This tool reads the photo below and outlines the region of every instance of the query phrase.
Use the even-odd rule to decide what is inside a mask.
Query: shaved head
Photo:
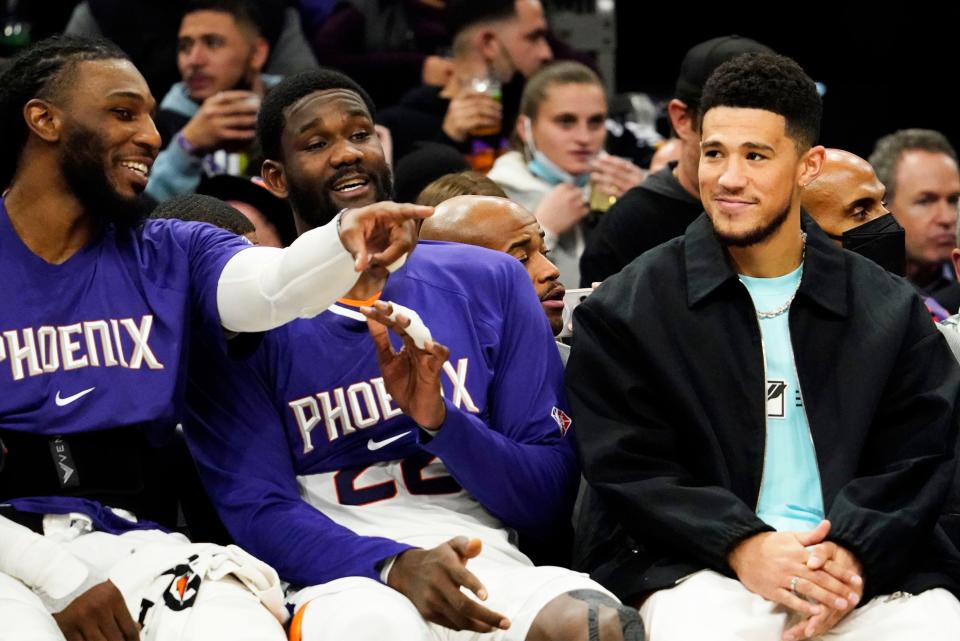
[[[433,216],[425,220],[420,233],[421,239],[456,242],[480,246],[499,251],[506,251],[507,240],[503,233],[537,224],[533,215],[519,205],[505,198],[469,195],[451,198],[437,205]]]
[[[432,216],[424,221],[420,234],[421,239],[454,242],[474,245],[510,254],[522,262],[529,275],[555,335],[562,329],[562,317],[564,288],[558,281],[559,271],[547,257],[542,231],[535,217],[521,206],[505,198],[486,196],[467,195],[454,197],[437,205]]]
[[[885,189],[870,164],[862,158],[844,150],[828,149],[820,176],[803,189],[801,205],[815,219],[819,226],[831,236],[840,236],[846,231],[888,213],[884,203]]]

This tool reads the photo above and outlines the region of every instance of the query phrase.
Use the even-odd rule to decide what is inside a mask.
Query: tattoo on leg
[[[595,603],[590,603],[588,606],[587,618],[588,622],[588,641],[600,641],[599,618],[599,606]]]
[[[628,606],[618,604],[617,608],[623,636],[624,641],[644,641],[645,633],[643,623],[637,610]]]
[[[577,590],[566,593],[570,597],[582,601],[588,605],[587,619],[588,623],[588,641],[601,641],[599,618],[599,610],[601,606],[613,608],[617,611],[623,641],[644,641],[644,627],[638,611],[622,604],[608,595],[594,590]]]

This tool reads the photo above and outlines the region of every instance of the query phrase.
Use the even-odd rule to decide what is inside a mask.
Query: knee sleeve
[[[405,597],[391,588],[367,579],[344,579],[330,584],[331,590],[322,593],[307,602],[298,610],[291,628],[290,641],[340,641],[347,638],[353,641],[380,641],[384,639],[401,639],[415,641],[429,638],[427,624],[411,602]],[[343,587],[334,585],[341,582],[351,582]]]
[[[586,628],[588,641],[644,641],[645,637],[643,623],[636,609],[623,605],[608,595],[601,592],[590,590],[579,590],[568,593],[570,597],[586,604]]]

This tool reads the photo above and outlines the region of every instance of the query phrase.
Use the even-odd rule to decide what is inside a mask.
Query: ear
[[[473,37],[473,43],[476,48],[482,55],[485,61],[489,63],[496,59],[500,55],[501,49],[500,41],[492,29],[485,27],[477,30]]]
[[[667,109],[671,124],[678,137],[685,141],[689,142],[693,140],[699,141],[700,136],[697,127],[697,123],[694,122],[693,113],[685,102],[678,99],[671,99],[668,104]]]
[[[259,73],[265,65],[270,53],[270,47],[266,39],[259,37],[254,42],[254,47],[250,65],[253,71]]]
[[[260,171],[266,187],[274,196],[285,199],[288,197],[288,189],[286,183],[284,168],[282,164],[276,161],[268,159],[264,161]]]
[[[529,146],[532,135],[532,120],[527,116],[523,115],[519,115],[516,122],[516,132],[520,140],[524,143]]]
[[[951,253],[951,259],[954,267],[955,273],[957,276],[957,280],[960,281],[960,249],[954,248]]]
[[[62,134],[61,130],[63,123],[58,109],[46,101],[38,98],[28,100],[23,109],[23,115],[29,129],[36,135],[46,142],[54,143],[59,142]]]
[[[821,173],[825,159],[825,149],[822,145],[817,145],[805,152],[801,158],[800,172],[798,178],[798,184],[801,189],[804,188],[816,179]]]

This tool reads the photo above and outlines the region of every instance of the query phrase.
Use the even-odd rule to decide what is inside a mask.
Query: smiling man
[[[273,565],[284,579],[301,588],[292,598],[296,612],[290,638],[307,640],[478,639],[488,632],[505,641],[562,640],[639,641],[644,637],[638,616],[586,576],[558,567],[535,567],[515,545],[517,539],[548,543],[568,522],[577,476],[562,388],[562,368],[549,326],[527,275],[514,257],[468,245],[422,241],[406,264],[393,270],[367,270],[352,290],[323,315],[268,333],[244,362],[211,358],[212,371],[196,378],[186,433],[213,501],[237,542]],[[259,137],[267,157],[262,175],[273,192],[289,199],[301,232],[332,218],[341,207],[365,205],[390,194],[390,175],[373,124],[373,105],[364,91],[341,73],[325,71],[288,78],[267,96],[260,116]],[[421,319],[433,334],[418,344],[405,337],[403,350],[396,354],[384,328],[365,321],[376,299],[404,306],[400,313]]]
[[[172,442],[183,411],[189,345],[202,344],[209,350],[226,349],[225,333],[261,331],[323,309],[356,282],[356,268],[394,262],[414,245],[414,218],[429,212],[420,207],[373,207],[343,213],[335,224],[302,236],[287,249],[253,248],[246,240],[208,225],[170,220],[144,220],[140,199],[161,140],[150,116],[155,104],[144,79],[120,49],[105,41],[66,37],[43,40],[18,55],[0,78],[0,191],[0,268],[7,297],[0,309],[0,584],[0,614],[4,635],[18,639],[104,639],[111,641],[180,637],[184,630],[203,639],[282,639],[285,614],[275,572],[238,550],[191,542],[167,529],[176,526],[176,506],[170,495],[167,462],[159,448]]]
[[[587,519],[612,523],[593,546],[593,575],[640,610],[652,641],[699,639],[895,639],[905,630],[918,637],[949,640],[960,627],[957,577],[933,559],[956,554],[935,524],[953,477],[960,371],[911,287],[864,257],[839,249],[800,209],[801,191],[821,173],[825,149],[816,145],[822,106],[813,81],[791,59],[761,52],[738,57],[718,67],[703,90],[699,186],[706,213],[689,226],[684,236],[647,252],[603,285],[575,312],[575,341],[567,371],[584,473],[598,499]]]

